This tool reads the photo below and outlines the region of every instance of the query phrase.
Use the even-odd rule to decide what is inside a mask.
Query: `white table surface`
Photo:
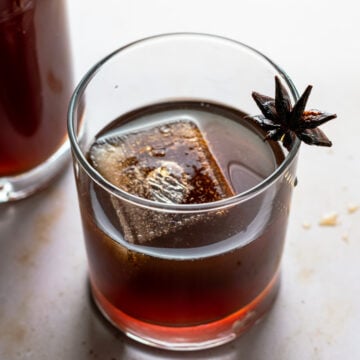
[[[78,80],[88,67],[115,48],[144,36],[173,31],[190,31],[214,33],[234,38],[259,49],[284,68],[301,93],[307,84],[315,86],[308,106],[338,113],[338,119],[322,127],[335,144],[331,149],[302,146],[298,173],[299,184],[295,190],[282,269],[283,277],[281,292],[273,310],[264,322],[236,341],[218,348],[201,352],[173,353],[148,348],[127,339],[107,324],[94,309],[88,294],[87,267],[74,182],[70,166],[61,178],[47,190],[24,201],[0,207],[0,359],[69,360],[99,359],[103,360],[192,359],[257,360],[360,359],[360,210],[349,214],[348,205],[360,205],[360,149],[359,145],[360,123],[357,107],[360,103],[360,25],[358,0],[301,0],[241,0],[184,0],[180,1],[158,0],[72,0],[69,9],[76,78]],[[320,217],[329,212],[337,212],[339,223],[332,227],[319,226]],[[305,222],[312,226],[308,229],[302,227]]]

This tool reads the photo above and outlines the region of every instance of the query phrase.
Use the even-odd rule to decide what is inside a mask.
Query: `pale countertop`
[[[274,308],[264,322],[233,343],[204,352],[174,353],[147,348],[127,339],[107,324],[94,309],[88,294],[87,267],[74,182],[70,166],[61,178],[47,190],[24,201],[0,207],[0,359],[63,360],[221,359],[228,360],[305,360],[360,359],[360,210],[349,213],[349,206],[360,205],[360,149],[359,145],[360,123],[357,107],[360,103],[360,26],[358,1],[306,0],[301,1],[277,0],[225,0],[221,1],[203,0],[192,1],[144,0],[76,0],[69,2],[70,22],[77,81],[88,67],[112,50],[138,38],[163,32],[188,31],[214,33],[237,39],[262,51],[287,71],[301,93],[307,84],[315,86],[308,106],[338,113],[338,119],[322,127],[335,144],[331,149],[302,147],[298,173],[299,184],[294,193],[282,270],[282,289]],[[338,213],[338,225],[330,227],[318,226],[320,218],[329,211]]]

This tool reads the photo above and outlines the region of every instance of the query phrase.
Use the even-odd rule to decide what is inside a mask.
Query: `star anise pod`
[[[275,99],[268,96],[253,92],[252,96],[263,114],[251,118],[266,131],[265,140],[271,139],[277,141],[281,140],[283,144],[289,151],[292,147],[296,137],[310,145],[331,146],[332,144],[325,134],[317,127],[332,119],[336,118],[336,114],[331,114],[316,110],[311,110],[305,111],[305,107],[311,91],[312,87],[309,85],[294,106],[292,106],[288,92],[282,84],[279,78],[275,75],[275,87],[276,85]]]

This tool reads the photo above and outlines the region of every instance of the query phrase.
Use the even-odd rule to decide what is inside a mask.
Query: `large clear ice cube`
[[[232,188],[219,166],[198,126],[193,121],[181,120],[124,134],[100,138],[91,148],[89,154],[92,164],[102,176],[119,188],[134,195],[161,203],[188,204],[212,202],[234,195]],[[159,212],[138,207],[112,197],[112,202],[127,241],[135,243],[143,243],[176,231],[181,227],[201,221],[210,221],[202,215],[174,214]]]

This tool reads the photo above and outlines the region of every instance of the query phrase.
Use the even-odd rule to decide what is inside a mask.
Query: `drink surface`
[[[259,295],[273,279],[278,270],[284,240],[291,189],[285,186],[281,189],[271,187],[255,198],[229,208],[198,213],[170,213],[134,205],[107,193],[81,172],[78,183],[85,236],[89,260],[92,285],[111,305],[114,313],[120,312],[142,321],[164,326],[193,326],[218,320],[243,308]],[[103,176],[123,190],[158,202],[188,203],[216,201],[250,189],[272,173],[285,157],[278,144],[272,145],[263,141],[263,134],[246,120],[244,113],[219,105],[195,102],[175,102],[147,107],[123,116],[112,123],[99,133],[88,155],[93,165]],[[199,171],[209,180],[205,189],[212,189],[205,198],[189,195],[193,186],[191,176]],[[168,140],[158,138],[164,130]],[[176,189],[175,195],[167,189],[172,186]],[[165,183],[165,191],[161,194],[161,187]]]
[[[250,189],[272,173],[285,157],[279,146],[263,141],[264,133],[250,122],[242,112],[219,105],[189,101],[153,105],[133,112],[111,123],[99,133],[89,153],[91,163],[108,180],[120,188],[139,196],[162,202],[159,198],[146,195],[144,189],[137,189],[141,185],[135,181],[143,173],[147,174],[169,161],[182,168],[182,175],[196,182],[196,175],[203,173],[208,177],[208,184],[215,186],[209,194],[206,188],[201,187],[197,196],[189,197],[179,201],[167,199],[174,203],[200,203],[216,201]],[[133,168],[140,171],[135,174]],[[215,189],[218,185],[224,189]],[[189,184],[193,189],[195,184]],[[139,183],[144,183],[144,179]]]
[[[66,138],[66,112],[72,89],[72,79],[68,39],[66,31],[65,0],[32,0],[18,1],[0,0],[0,127],[0,177],[15,175],[28,171],[45,161],[59,148]]]

